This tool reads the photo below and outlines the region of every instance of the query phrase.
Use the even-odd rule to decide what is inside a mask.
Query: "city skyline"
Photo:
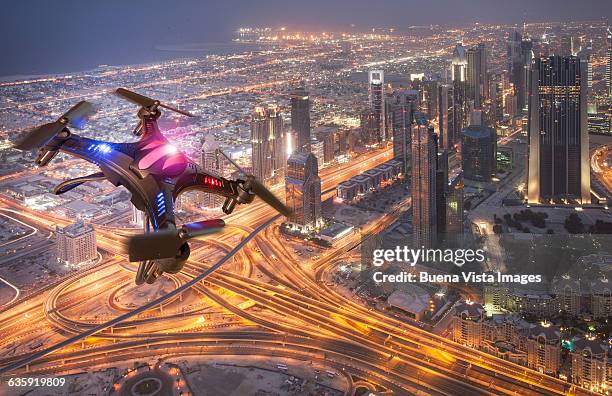
[[[179,57],[200,56],[213,53],[230,53],[236,48],[229,45],[236,30],[242,27],[271,27],[277,29],[287,25],[298,31],[326,31],[368,32],[373,28],[393,28],[401,30],[405,27],[434,25],[463,26],[475,23],[515,24],[517,28],[525,22],[599,21],[603,18],[612,18],[612,5],[596,0],[578,3],[567,0],[530,2],[526,0],[496,3],[482,0],[471,0],[466,3],[444,0],[428,2],[389,0],[377,4],[378,12],[371,12],[370,2],[366,0],[326,2],[317,0],[319,5],[281,2],[276,0],[266,0],[270,7],[261,7],[236,1],[221,2],[189,0],[176,4],[160,0],[147,3],[146,13],[142,15],[143,7],[137,2],[116,2],[112,7],[102,3],[94,3],[85,7],[76,0],[64,0],[51,5],[41,0],[28,4],[9,2],[0,16],[0,34],[11,39],[0,42],[0,52],[10,54],[0,66],[0,77],[20,75],[37,75],[84,71],[102,64],[119,65],[154,62]],[[56,20],[71,19],[71,24],[55,24]],[[47,46],[47,41],[54,41],[59,45]],[[323,15],[312,10],[327,9]],[[409,11],[419,9],[418,15]],[[32,5],[38,12],[30,12]],[[471,13],[461,12],[469,8]]]
[[[128,394],[148,390],[162,394],[373,395],[375,391],[397,395],[598,395],[609,391],[612,240],[612,99],[609,76],[612,42],[606,21],[554,23],[555,11],[536,13],[541,4],[521,7],[549,21],[521,24],[486,23],[442,25],[443,19],[458,7],[475,19],[494,10],[480,2],[423,4],[421,23],[436,17],[440,25],[391,29],[376,22],[393,20],[409,3],[330,3],[318,23],[336,18],[338,30],[305,28],[317,3],[294,5],[263,1],[273,9],[213,3],[206,18],[217,16],[215,23],[194,30],[192,20],[206,23],[200,9],[187,13],[189,1],[169,10],[162,25],[154,14],[146,22],[159,28],[140,43],[145,52],[161,43],[167,58],[154,60],[156,54],[116,54],[123,62],[45,77],[16,77],[0,83],[0,389],[14,396],[41,386],[19,382],[29,378],[54,377],[59,395],[75,388],[95,394]],[[232,46],[208,48],[169,44],[231,24]],[[87,29],[79,19],[71,26],[80,33],[71,49],[89,63],[97,59],[79,49],[91,29],[103,32],[106,14],[93,7]],[[369,28],[343,31],[340,21],[349,17],[367,19]],[[84,12],[80,5],[61,3],[66,18]],[[126,37],[121,49],[130,53],[136,35]],[[116,44],[111,34],[106,44],[93,40],[91,49]],[[184,26],[164,35],[179,16]],[[282,24],[289,17],[301,23]]]

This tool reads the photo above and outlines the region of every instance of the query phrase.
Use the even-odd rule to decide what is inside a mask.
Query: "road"
[[[177,278],[181,285],[189,285],[181,295],[181,299],[162,307],[157,300],[145,306],[126,322],[108,321],[110,317],[85,314],[93,305],[108,306],[108,295],[115,289],[132,282],[124,256],[125,235],[133,231],[97,227],[98,246],[111,256],[96,269],[88,269],[73,275],[52,289],[33,294],[0,313],[0,347],[13,352],[0,359],[0,367],[7,368],[33,353],[22,345],[28,345],[36,353],[58,343],[62,347],[51,355],[43,354],[25,368],[14,368],[13,374],[61,373],[72,367],[90,367],[96,364],[116,363],[135,358],[197,354],[235,354],[240,350],[262,355],[315,357],[326,364],[391,390],[396,394],[408,394],[420,391],[429,394],[501,394],[539,395],[567,394],[570,386],[559,380],[463,346],[377,311],[343,296],[321,280],[321,274],[354,248],[360,241],[358,233],[347,237],[338,245],[324,252],[318,260],[307,264],[295,256],[278,230],[279,220],[274,219],[272,211],[261,202],[256,202],[224,218],[229,228],[209,242],[205,239],[194,244],[191,258]],[[374,152],[347,164],[322,171],[323,190],[329,190],[338,183],[388,159],[389,149]],[[200,314],[207,308],[194,306],[201,301],[212,302],[237,318],[229,327],[218,321],[214,330],[206,329]],[[2,205],[20,211],[20,220],[37,226],[50,228],[68,221],[32,212],[8,200],[2,200]],[[244,242],[243,250],[236,251],[233,259],[201,282],[199,277],[216,268],[212,256],[231,251],[237,239]],[[406,203],[364,227],[364,232],[371,232],[391,224],[410,203]],[[253,302],[258,309],[242,308],[245,301]],[[83,341],[79,344],[68,343],[75,336]],[[573,389],[571,394],[590,394],[586,391]],[[193,309],[180,311],[186,304],[193,305]],[[246,240],[247,235],[254,235],[251,241]],[[269,277],[257,278],[265,272]]]

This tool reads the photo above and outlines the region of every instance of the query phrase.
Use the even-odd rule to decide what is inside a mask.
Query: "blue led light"
[[[158,216],[160,216],[164,214],[166,212],[165,201],[164,197],[163,192],[161,192],[156,195],[157,200],[157,210]]]
[[[107,154],[111,152],[112,151],[112,147],[110,144],[106,143],[92,143],[87,147],[87,151],[95,152],[96,153]]]

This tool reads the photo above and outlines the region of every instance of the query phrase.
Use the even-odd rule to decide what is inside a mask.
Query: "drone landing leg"
[[[154,260],[147,260],[145,261],[140,261],[139,264],[135,279],[135,283],[138,285],[145,283],[152,284],[156,280],[159,275],[158,272],[159,272]],[[144,217],[143,227],[145,232],[149,232],[151,224],[149,218],[146,214]]]

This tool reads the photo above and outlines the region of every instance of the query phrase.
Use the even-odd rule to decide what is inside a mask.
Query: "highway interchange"
[[[311,263],[306,263],[294,254],[279,231],[280,221],[273,221],[253,238],[228,264],[197,284],[183,296],[106,330],[4,375],[23,375],[61,374],[71,369],[113,364],[131,360],[187,355],[253,354],[265,356],[291,356],[310,361],[316,361],[365,381],[387,388],[395,394],[434,394],[438,395],[473,394],[518,394],[522,395],[585,394],[590,392],[556,379],[460,345],[372,309],[341,294],[322,280],[321,276],[361,241],[359,233],[348,236]],[[122,245],[129,230],[97,227],[98,248],[106,253],[104,262],[68,277],[54,287],[41,290],[6,306],[0,314],[0,346],[3,350],[0,367],[9,365],[38,349],[43,349],[110,319],[105,316],[77,315],[80,309],[111,305],[110,292],[133,282],[133,266],[126,262]],[[184,284],[211,266],[210,257],[220,257],[232,249],[237,238],[241,240],[274,215],[261,201],[225,217],[228,229],[217,237],[199,241],[183,271],[175,276],[177,284]],[[345,164],[322,171],[323,190],[328,191],[339,182],[388,159],[391,150],[381,149]],[[20,219],[42,231],[68,221],[30,211],[4,198],[1,207],[20,211]],[[401,209],[385,215],[363,228],[362,232],[377,231],[392,223],[402,211],[409,208],[409,199]],[[234,315],[230,321],[213,321],[212,325],[203,325],[201,318],[214,305]],[[243,301],[253,302],[258,309],[244,307]],[[266,280],[254,274],[265,274]],[[190,309],[183,309],[189,300]]]

